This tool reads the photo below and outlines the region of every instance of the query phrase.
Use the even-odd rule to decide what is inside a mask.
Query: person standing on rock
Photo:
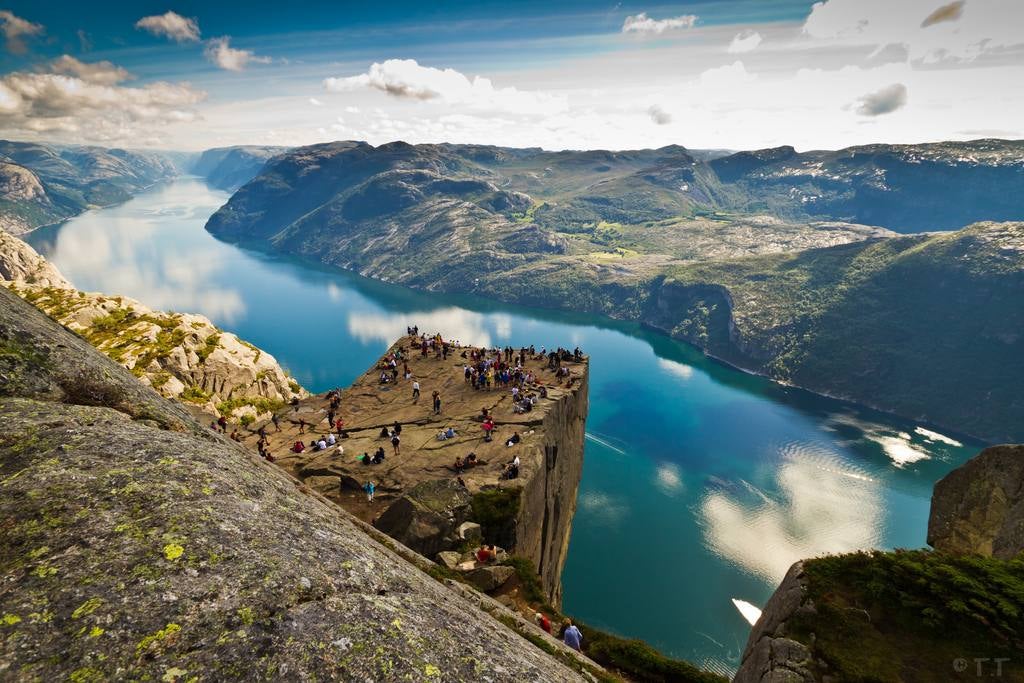
[[[371,481],[367,481],[363,488],[367,495],[367,501],[372,504],[375,491],[375,484]]]
[[[433,397],[433,413],[439,415],[441,412],[441,400],[440,393],[435,390],[432,395]]]
[[[393,446],[394,452],[396,456],[400,454],[400,437],[398,433],[393,433],[391,437],[391,442]]]
[[[581,651],[581,647],[582,635],[579,629],[573,624],[571,620],[567,619],[566,622],[566,627],[563,636],[564,643],[576,651]]]
[[[546,616],[539,612],[535,614],[535,619],[539,627],[544,631],[550,635],[552,629],[550,619]]]
[[[277,432],[280,432],[281,430],[279,423],[279,419],[277,415],[278,414],[272,414],[271,420]]]
[[[413,402],[414,404],[418,402],[420,395],[420,385],[418,381],[414,380],[413,385],[412,394]]]

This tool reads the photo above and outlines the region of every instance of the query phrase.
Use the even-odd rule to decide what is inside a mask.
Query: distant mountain
[[[267,160],[287,150],[287,147],[259,146],[236,146],[232,147],[215,148],[204,151],[195,161],[189,170],[197,175],[204,177],[211,186],[228,191],[234,191],[256,176],[262,169]]]
[[[1024,438],[1024,406],[1011,392],[1024,381],[1022,335],[1024,324],[1022,223],[984,224],[949,234],[901,237],[887,230],[835,220],[788,218],[785,211],[742,212],[730,207],[753,204],[744,187],[768,169],[808,169],[805,156],[786,149],[728,155],[705,164],[680,147],[624,152],[556,152],[471,145],[422,145],[340,142],[299,148],[275,157],[210,218],[206,228],[219,238],[306,257],[380,279],[428,290],[475,293],[504,301],[601,314],[648,323],[738,366],[791,383],[989,439]],[[899,158],[909,169],[913,153],[939,177],[970,172],[1008,186],[1019,170],[1019,143],[951,143],[944,145],[875,148],[876,160]],[[871,182],[861,148],[829,162],[854,169],[839,179],[853,197]],[[907,205],[890,204],[910,216],[914,205],[927,206],[928,182],[898,192]],[[960,217],[1005,211],[1005,204],[986,205],[985,195]],[[967,148],[976,150],[973,162],[963,161]]]
[[[1020,220],[1024,215],[1024,141],[978,140],[969,142],[949,142],[915,145],[869,145],[838,150],[797,153],[791,146],[736,154],[709,161],[719,179],[734,189],[732,208],[736,210],[764,212],[791,217],[821,217],[882,226],[900,232],[956,229],[980,220]]]
[[[0,228],[14,234],[21,234],[43,225],[66,219],[92,207],[108,206],[127,200],[135,193],[159,181],[176,175],[177,170],[172,162],[162,154],[95,147],[61,147],[32,143],[0,141]]]

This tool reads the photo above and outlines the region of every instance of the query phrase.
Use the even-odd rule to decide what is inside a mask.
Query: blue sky
[[[1017,0],[829,0],[818,4],[789,0],[716,0],[684,3],[503,2],[281,3],[259,2],[11,3],[0,14],[6,49],[0,55],[0,133],[8,137],[182,148],[244,143],[300,144],[349,137],[380,143],[395,139],[573,147],[621,148],[675,143],[693,147],[749,148],[791,143],[799,147],[834,147],[873,141],[915,141],[984,136],[1020,137],[1024,96],[1009,84],[1024,82],[1024,39],[1014,27],[1024,24],[1024,4]]]

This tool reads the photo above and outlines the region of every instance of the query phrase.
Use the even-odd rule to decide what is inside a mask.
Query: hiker
[[[272,414],[271,420],[277,432],[280,432],[281,430],[279,423],[279,419],[277,415],[276,414]]]
[[[388,438],[390,437],[390,433],[387,427],[382,427],[379,436],[379,438]]]
[[[222,433],[226,433],[227,421],[226,417],[222,415],[218,418],[217,423]]]
[[[305,431],[306,423],[304,419],[305,418],[300,418],[299,423],[299,433],[304,433]]]
[[[535,620],[539,627],[544,631],[549,634],[551,634],[551,623],[549,618],[541,613],[535,613]]]
[[[485,434],[484,439],[485,442],[492,442],[492,432],[495,428],[493,420],[489,417],[482,423],[482,428]]]
[[[391,440],[392,445],[394,450],[394,454],[397,456],[400,452],[400,437],[397,433],[392,435]]]
[[[332,446],[336,444],[337,443],[337,439],[333,432],[328,434],[327,439],[327,445]]]
[[[360,462],[364,465],[371,465],[372,460],[368,452],[364,452],[362,456],[359,458]]]
[[[343,427],[344,423],[342,419],[338,418],[335,422],[335,426],[337,431],[340,433],[343,431]]]
[[[393,425],[393,427],[392,432],[395,434],[400,436],[400,435],[402,431],[402,426],[400,422],[396,421],[395,421]]]
[[[317,442],[316,446],[317,446],[316,450],[321,451],[326,450],[328,446],[327,442],[322,436]]]
[[[295,441],[292,447],[291,451],[295,453],[301,453],[305,451],[305,446],[302,441]]]
[[[375,484],[371,481],[367,481],[363,488],[367,495],[367,501],[372,504],[375,491]],[[577,645],[577,649],[579,649]]]
[[[507,439],[505,443],[506,447],[510,447],[520,442],[521,438],[518,432],[514,432],[512,436]]]
[[[581,642],[583,637],[579,629],[574,625],[570,619],[566,619],[566,625],[563,636],[564,643],[576,651],[581,651]]]
[[[417,403],[419,399],[420,395],[420,385],[418,381],[414,379],[413,384],[412,393],[413,403]]]
[[[440,414],[441,410],[441,400],[440,393],[435,390],[432,395],[433,397],[433,410],[434,414]]]
[[[372,459],[372,464],[379,464],[384,461],[385,457],[385,451],[383,447],[378,447]]]
[[[461,474],[464,470],[464,464],[462,458],[459,456],[457,456],[454,463],[454,469],[457,474]]]

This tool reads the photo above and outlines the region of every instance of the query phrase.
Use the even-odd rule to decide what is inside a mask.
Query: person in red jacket
[[[541,613],[535,613],[535,619],[539,627],[546,632],[550,634],[551,632],[551,623],[549,618]]]

